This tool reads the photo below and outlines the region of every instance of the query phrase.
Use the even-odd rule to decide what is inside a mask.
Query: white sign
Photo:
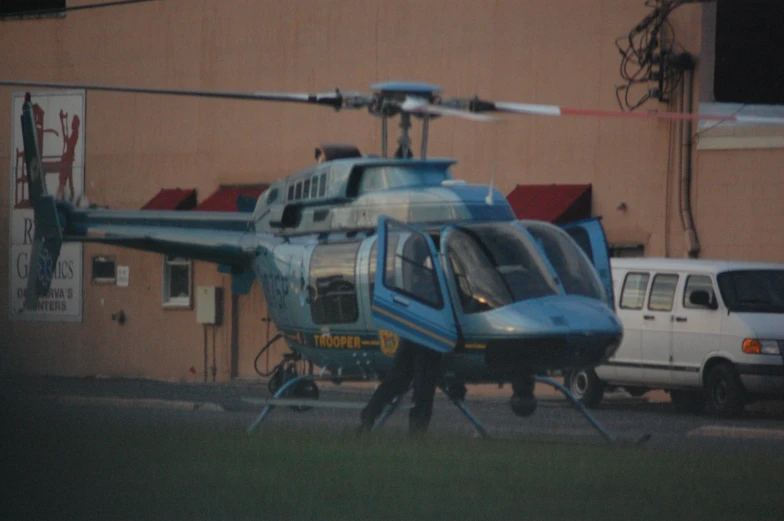
[[[9,184],[10,188],[10,204],[9,307],[11,318],[24,320],[82,321],[82,290],[83,256],[82,245],[78,243],[65,243],[53,268],[53,280],[49,293],[40,299],[36,311],[23,311],[32,244],[35,231],[27,181],[21,121],[24,93],[12,93],[12,134]],[[37,131],[47,192],[59,199],[77,202],[84,192],[84,161],[85,91],[48,91],[31,93],[35,126]]]
[[[129,266],[117,266],[116,271],[116,285],[120,287],[129,287]]]

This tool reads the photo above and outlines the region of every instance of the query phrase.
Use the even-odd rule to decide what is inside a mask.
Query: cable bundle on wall
[[[620,67],[620,74],[625,83],[616,87],[616,97],[621,109],[633,111],[652,98],[665,102],[669,100],[669,96],[676,90],[681,80],[683,71],[693,67],[693,60],[689,54],[675,51],[677,44],[674,30],[668,18],[675,9],[688,2],[684,0],[646,0],[645,5],[652,8],[652,12],[640,21],[627,35],[617,38],[615,43],[622,56]]]

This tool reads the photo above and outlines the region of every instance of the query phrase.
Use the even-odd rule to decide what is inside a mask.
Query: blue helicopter
[[[427,158],[428,129],[431,119],[447,115],[486,122],[488,111],[554,115],[551,106],[488,102],[473,98],[441,100],[438,87],[421,83],[390,82],[373,85],[371,94],[334,92],[315,94],[167,90],[71,84],[0,82],[5,85],[67,88],[315,104],[339,109],[363,109],[382,120],[382,155],[365,157],[353,146],[327,144],[316,149],[316,165],[274,182],[258,199],[251,214],[232,213],[82,209],[46,193],[29,93],[23,109],[24,152],[35,223],[34,243],[25,309],[35,309],[37,298],[48,293],[52,270],[64,241],[95,242],[213,262],[233,277],[232,291],[246,294],[254,280],[261,282],[270,315],[291,351],[272,375],[271,390],[277,391],[295,377],[290,361],[305,360],[335,380],[376,378],[388,371],[401,337],[445,354],[444,389],[451,388],[450,397],[463,399],[466,383],[511,383],[514,397],[521,381],[552,371],[597,365],[613,355],[624,333],[612,309],[612,288],[605,237],[598,218],[560,227],[545,222],[517,220],[505,197],[491,185],[472,185],[451,177],[454,160]],[[388,119],[400,116],[400,136],[394,157],[388,157]],[[414,158],[409,134],[413,117],[422,120],[421,158]],[[311,380],[292,387],[293,395],[318,398],[318,389]],[[511,405],[517,415],[532,414],[532,407]]]

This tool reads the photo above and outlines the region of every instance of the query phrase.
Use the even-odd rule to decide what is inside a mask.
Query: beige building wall
[[[554,104],[587,108],[616,109],[615,86],[621,83],[615,38],[627,34],[649,11],[642,0],[450,1],[402,0],[176,0],[68,13],[64,18],[0,22],[0,74],[3,78],[167,88],[282,91],[365,90],[372,83],[385,80],[425,81],[443,86],[445,97],[479,95],[484,99]],[[362,111],[334,113],[331,109],[294,105],[86,92],[86,194],[93,202],[114,208],[139,208],[161,188],[194,187],[202,200],[221,184],[270,182],[312,164],[314,146],[320,142],[354,142],[367,154],[380,151],[379,122]],[[611,242],[644,244],[646,255],[684,256],[688,248],[680,222],[676,157],[670,150],[671,125],[664,121],[509,116],[492,125],[442,119],[433,122],[429,154],[458,158],[455,176],[486,184],[492,175],[501,191],[508,194],[516,184],[555,183],[592,183],[594,215],[601,215]],[[85,247],[84,308],[82,323],[32,323],[8,321],[8,299],[0,297],[0,362],[5,370],[43,374],[104,375],[201,381],[204,377],[204,333],[192,310],[164,310],[161,305],[161,255],[89,245]],[[738,141],[729,136],[721,148],[694,148],[691,204],[702,256],[784,262],[784,243],[779,229],[784,215],[783,150],[776,140]],[[238,375],[254,377],[253,358],[267,339],[266,306],[258,284],[248,296],[240,297]],[[194,265],[194,285],[221,285],[227,293],[224,325],[215,329],[218,379],[229,378],[231,366],[230,281],[209,264]],[[93,254],[111,253],[132,270],[129,288],[91,285],[90,260]],[[700,56],[703,5],[688,5],[677,10],[672,20],[684,48]],[[0,124],[0,251],[8,248],[8,173],[11,124]],[[0,88],[0,121],[10,122],[10,92],[21,89]],[[8,256],[0,254],[0,280],[8,280]],[[109,317],[122,308],[129,319],[122,327]],[[667,104],[649,102],[644,110],[667,110]],[[701,62],[696,82],[704,81]],[[211,364],[212,331],[208,333]]]

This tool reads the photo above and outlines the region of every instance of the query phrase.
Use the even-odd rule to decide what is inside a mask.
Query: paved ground
[[[107,421],[128,422],[183,422],[214,425],[220,429],[247,429],[257,417],[263,405],[250,403],[244,399],[268,400],[271,396],[264,381],[238,381],[220,384],[195,384],[126,379],[68,378],[43,377],[35,378],[11,377],[4,380],[3,393],[12,405],[22,407],[32,414],[57,417],[101,414]],[[665,392],[652,392],[641,398],[633,398],[620,391],[609,395],[592,414],[606,430],[627,445],[650,435],[645,447],[717,447],[742,450],[781,450],[784,446],[784,402],[762,402],[748,406],[746,414],[739,418],[725,419],[675,413]],[[470,386],[466,404],[494,437],[589,443],[604,443],[604,439],[578,411],[550,387],[538,383],[536,393],[540,404],[536,413],[530,418],[517,418],[508,407],[510,387]],[[358,409],[318,408],[302,412],[278,406],[263,422],[255,435],[263,435],[263,429],[269,426],[287,426],[349,430],[357,424]],[[470,422],[440,392],[437,397],[430,435],[471,436],[477,435]],[[369,398],[374,387],[372,383],[335,385],[328,382],[319,384],[321,401],[350,403],[359,408]],[[392,434],[406,432],[407,420],[405,412],[396,412],[385,425],[383,432]]]

